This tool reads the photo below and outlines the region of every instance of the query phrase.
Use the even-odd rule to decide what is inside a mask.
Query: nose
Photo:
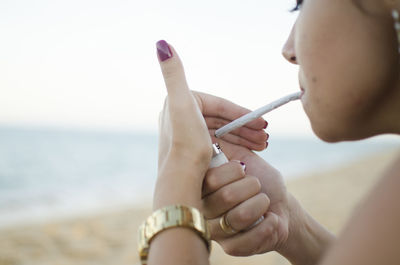
[[[298,64],[294,47],[294,46],[295,26],[294,24],[287,40],[282,49],[282,54],[287,61],[294,64]]]

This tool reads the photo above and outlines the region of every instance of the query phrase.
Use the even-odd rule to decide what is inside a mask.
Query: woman
[[[356,211],[340,236],[336,239],[305,212],[296,200],[286,191],[279,173],[250,150],[265,149],[268,135],[262,131],[266,122],[259,119],[232,133],[221,140],[210,137],[215,129],[249,111],[227,101],[204,94],[191,92],[187,86],[181,62],[175,50],[163,40],[157,43],[159,60],[168,92],[168,96],[160,120],[159,172],[154,197],[154,210],[161,209],[167,220],[155,218],[160,211],[156,212],[151,222],[152,229],[145,229],[144,237],[151,235],[147,264],[208,264],[207,233],[196,210],[179,206],[171,210],[163,207],[177,204],[196,208],[208,219],[212,238],[218,241],[229,255],[250,255],[275,250],[279,252],[294,264],[400,264],[400,194],[397,190],[400,185],[400,159],[396,161]],[[283,49],[283,55],[290,62],[299,65],[299,82],[303,94],[301,100],[314,132],[320,139],[330,142],[361,139],[383,133],[400,133],[400,113],[399,46],[400,26],[398,19],[400,0],[306,0],[297,2],[296,9],[300,9],[300,14]],[[207,170],[212,156],[211,142],[219,142],[231,162],[217,168]],[[168,218],[186,220],[175,225],[168,224]],[[176,217],[165,214],[175,212],[182,214]],[[261,216],[265,219],[258,224],[253,225]]]

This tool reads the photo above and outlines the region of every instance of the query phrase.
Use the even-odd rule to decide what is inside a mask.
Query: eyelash
[[[296,5],[293,9],[290,10],[290,12],[294,12],[300,10],[301,6],[303,2],[303,0],[297,0]]]

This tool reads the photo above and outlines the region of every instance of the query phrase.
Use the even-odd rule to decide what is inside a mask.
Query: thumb
[[[169,99],[173,101],[184,100],[190,94],[185,75],[182,63],[178,55],[171,45],[169,45],[165,40],[161,40],[156,43],[158,57],[165,84],[169,95]]]

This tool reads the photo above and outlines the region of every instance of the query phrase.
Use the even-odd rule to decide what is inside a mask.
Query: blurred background
[[[62,264],[89,264],[93,261],[106,260],[102,255],[92,250],[100,241],[91,242],[88,230],[99,236],[95,226],[109,236],[106,242],[113,242],[117,247],[123,245],[117,235],[123,236],[127,230],[118,233],[108,227],[113,222],[92,217],[100,213],[119,210],[136,220],[133,216],[142,216],[135,209],[149,209],[157,168],[157,122],[166,92],[156,56],[155,42],[163,38],[174,46],[183,61],[190,89],[221,96],[252,110],[288,93],[298,91],[297,67],[286,62],[280,52],[298,14],[289,12],[295,5],[295,0],[201,1],[123,0],[86,0],[54,1],[2,0],[0,4],[0,160],[0,230],[4,231],[4,241],[0,241],[0,264],[53,264],[56,259]],[[263,117],[269,122],[268,132],[270,136],[268,149],[259,154],[280,170],[287,181],[297,180],[310,175],[331,170],[368,156],[383,157],[399,147],[399,139],[392,136],[385,136],[354,143],[325,144],[315,137],[299,102],[294,102]],[[55,254],[48,245],[32,250],[41,236],[57,238],[50,246],[65,242],[57,251],[64,253],[64,260]],[[118,260],[109,250],[110,260],[131,263],[137,261],[134,247],[120,255]],[[98,224],[77,221],[68,227],[54,224],[84,216]],[[31,250],[17,254],[12,251],[24,246]],[[133,234],[137,227],[132,220],[130,227]]]

